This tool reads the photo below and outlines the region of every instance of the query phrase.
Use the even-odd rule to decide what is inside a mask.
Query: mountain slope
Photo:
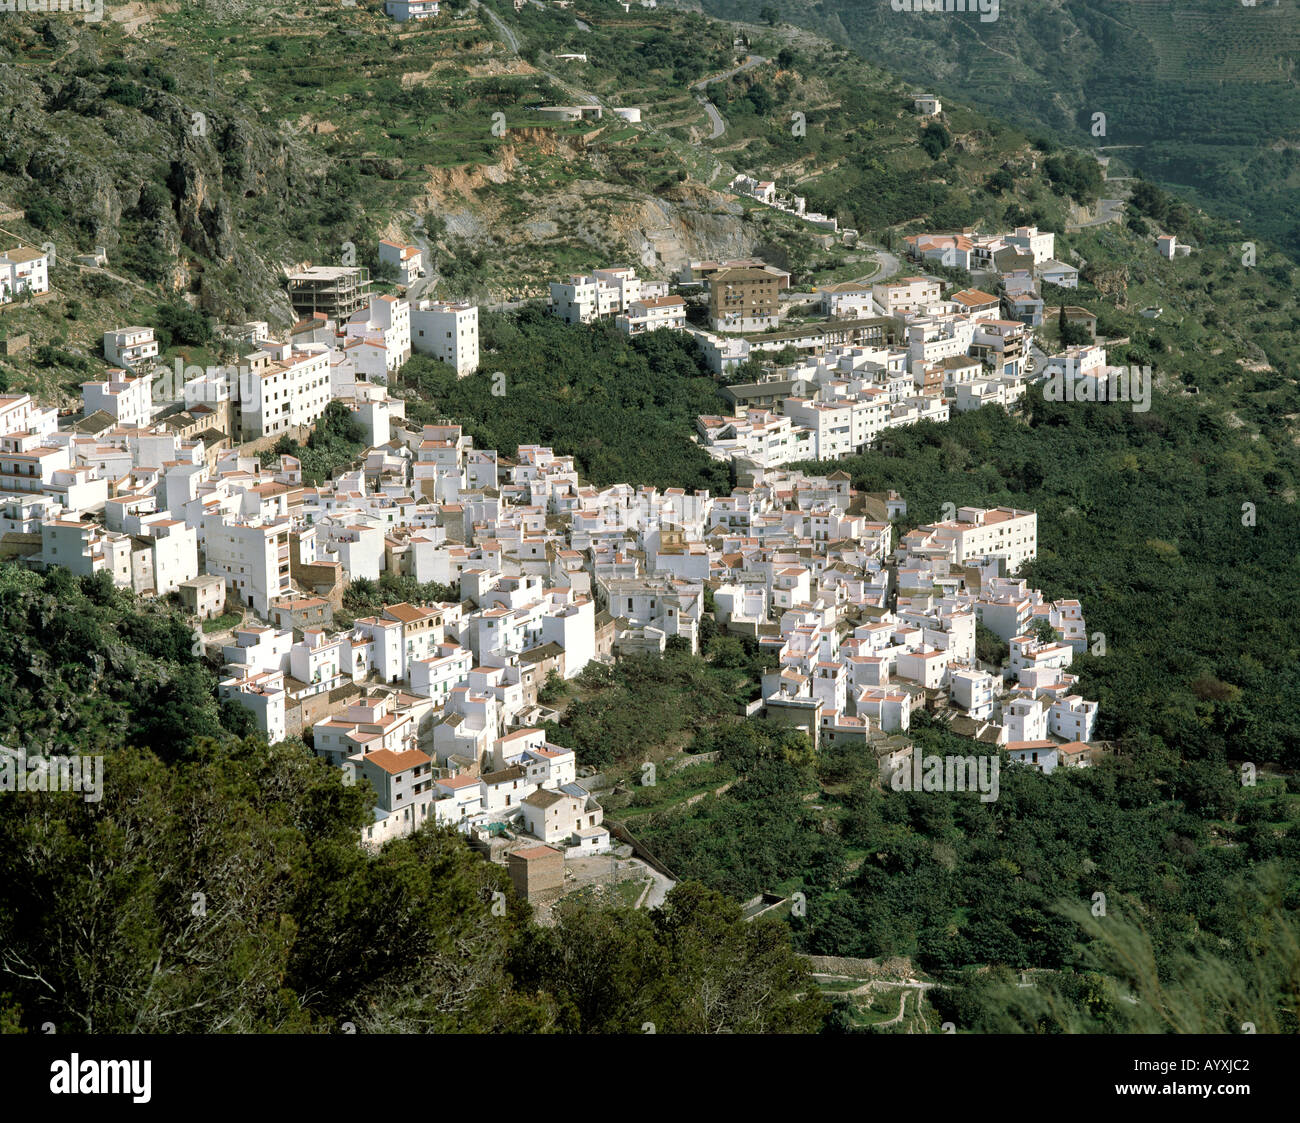
[[[700,0],[709,15],[756,20],[765,8],[847,45],[881,66],[1031,130],[1050,130],[1063,142],[1108,146],[1151,177],[1189,190],[1198,202],[1279,242],[1294,256],[1300,248],[1300,85],[1295,60],[1300,48],[1300,11],[1293,0],[1263,0],[1250,6],[1225,0],[1049,0],[1000,4],[996,20],[982,20],[979,14],[894,12],[889,0]],[[1095,113],[1106,114],[1106,136],[1093,137]]]

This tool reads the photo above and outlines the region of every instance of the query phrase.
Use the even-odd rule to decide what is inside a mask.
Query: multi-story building
[[[391,696],[381,694],[349,704],[343,712],[313,723],[312,740],[315,754],[340,767],[351,761],[355,764],[358,758],[382,750],[399,753],[417,748],[418,731],[414,715],[409,711],[397,712]]]
[[[642,283],[630,266],[616,266],[605,269],[596,269],[590,274],[574,274],[565,282],[552,282],[549,286],[551,312],[569,324],[586,323],[623,314],[632,302],[642,297]]]
[[[290,522],[285,518],[266,523],[250,523],[231,520],[221,515],[209,515],[204,518],[202,526],[207,572],[221,575],[226,582],[231,596],[264,618],[269,616],[271,601],[290,593]]]
[[[289,299],[295,315],[301,319],[311,319],[317,312],[338,323],[344,322],[368,302],[369,276],[367,270],[357,267],[310,266],[292,275],[288,278]]]
[[[938,280],[922,277],[908,277],[900,280],[873,285],[872,294],[876,305],[887,316],[922,311],[928,306],[940,302],[941,285]]]
[[[818,287],[820,310],[825,316],[842,319],[853,319],[873,317],[878,313],[872,295],[872,287],[868,284],[857,282],[844,282]]]
[[[907,536],[906,544],[916,540],[913,536],[930,537],[951,555],[951,560],[960,566],[979,556],[1005,558],[1008,571],[1014,573],[1023,563],[1036,557],[1037,520],[1035,512],[1000,507],[993,509],[962,507],[957,510],[955,519],[920,527]]]
[[[962,668],[951,670],[949,681],[949,692],[952,701],[966,711],[968,716],[976,720],[982,720],[991,717],[995,701],[997,680],[987,672]]]
[[[1076,742],[1086,742],[1092,740],[1100,703],[1084,699],[1078,695],[1071,694],[1057,699],[1051,705],[1048,717],[1048,726],[1052,735]]]
[[[627,335],[637,335],[663,328],[680,330],[686,327],[686,308],[684,299],[676,294],[649,298],[643,298],[630,302],[626,314],[615,317],[616,326]]]
[[[131,367],[137,362],[158,356],[159,348],[153,328],[140,326],[131,326],[105,332],[103,336],[103,350],[106,360],[124,367]]]
[[[1002,708],[1002,726],[1000,735],[1004,744],[1031,741],[1042,741],[1047,738],[1048,722],[1048,706],[1044,698],[1018,697],[1005,703]]]
[[[426,300],[418,303],[410,312],[411,344],[417,353],[432,355],[456,369],[458,375],[463,377],[477,370],[479,363],[479,319],[477,306],[466,302],[439,302]]]
[[[432,762],[425,753],[415,748],[396,752],[389,749],[380,749],[354,756],[351,761],[363,780],[368,781],[375,793],[374,822],[362,829],[362,840],[368,846],[374,848],[391,839],[409,835],[434,818],[433,803],[438,794],[435,789]]]
[[[293,428],[311,424],[323,414],[331,399],[329,352],[323,346],[265,343],[263,348],[245,358],[246,368],[239,373],[235,420],[238,433],[245,440],[286,433]]]
[[[440,11],[440,0],[385,0],[385,13],[399,22],[427,20],[438,16]]]
[[[57,409],[40,405],[27,393],[0,395],[0,435],[12,433],[25,433],[44,438],[55,432],[58,426]]]
[[[104,411],[122,426],[142,427],[148,424],[153,415],[152,381],[148,375],[132,375],[121,369],[110,371],[108,380],[86,382],[81,385],[84,413],[88,416],[97,411]]]
[[[710,325],[714,331],[757,332],[779,326],[781,317],[779,298],[782,277],[777,271],[764,268],[745,267],[719,270],[708,277]]]
[[[381,240],[378,246],[378,258],[381,263],[392,265],[396,271],[399,282],[407,286],[424,274],[424,270],[421,250],[417,246]],[[391,8],[394,3],[406,4],[408,0],[390,0],[386,7]],[[409,6],[413,7],[421,3],[421,0],[410,0]],[[436,15],[437,4],[433,4]],[[421,18],[416,16],[408,18]]]
[[[353,314],[346,323],[345,335],[348,340],[361,339],[383,350],[384,356],[384,369],[387,374],[393,374],[410,358],[412,345],[411,330],[411,311],[409,303],[396,297],[385,295],[372,298],[368,307]]]
[[[1036,226],[1022,226],[1016,228],[1014,234],[1006,235],[1004,241],[1022,253],[1033,257],[1035,265],[1039,265],[1053,258],[1054,252],[1054,234],[1050,232],[1040,232]]]
[[[253,714],[257,727],[265,736],[268,744],[276,744],[287,737],[287,698],[284,673],[280,671],[259,671],[248,674],[229,677],[219,683],[219,695],[221,699],[234,701]]]

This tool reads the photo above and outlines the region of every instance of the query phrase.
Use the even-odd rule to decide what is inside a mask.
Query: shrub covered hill
[[[661,278],[692,257],[762,255],[808,282],[876,276],[914,230],[1033,222],[1057,233],[1057,254],[1083,271],[1068,301],[1096,312],[1111,362],[1153,367],[1151,411],[1077,410],[1032,394],[1021,416],[990,409],[891,433],[884,447],[840,463],[859,490],[900,489],[912,524],[937,518],[945,503],[1035,508],[1041,549],[1029,575],[1050,597],[1077,597],[1108,648],[1077,666],[1121,755],[1072,775],[1010,772],[997,803],[880,790],[874,764],[737,716],[761,682],[763,654],[706,621],[704,650],[594,669],[569,685],[549,736],[623,786],[607,803],[685,880],[659,912],[575,909],[544,929],[457,835],[426,831],[369,856],[355,844],[365,802],[295,741],[270,750],[226,704],[174,606],[139,603],[104,580],[0,567],[0,740],[105,753],[105,799],[25,801],[0,793],[0,1029],[125,1030],[419,1030],[681,1032],[939,1027],[945,1018],[968,1030],[1295,1028],[1300,656],[1290,603],[1299,564],[1295,266],[1249,222],[1239,225],[1139,178],[1121,191],[1104,180],[1093,155],[999,123],[946,96],[942,122],[915,117],[907,86],[843,48],[788,25],[734,27],[689,11],[580,0],[570,10],[452,2],[430,27],[400,28],[372,2],[334,9],[134,3],[98,26],[34,17],[0,25],[0,231],[58,249],[51,300],[10,308],[0,330],[31,335],[29,350],[0,362],[3,384],[71,398],[98,359],[100,332],[132,321],[157,325],[167,356],[220,356],[213,321],[288,318],[282,274],[300,261],[338,263],[348,243],[372,270],[377,237],[404,237],[427,247],[438,294],[489,300],[542,295],[551,277],[624,259]],[[690,340],[669,331],[631,340],[602,325],[574,328],[532,308],[482,315],[484,370],[466,379],[419,355],[393,381],[412,421],[452,418],[504,456],[531,442],[574,455],[584,479],[727,490],[726,472],[691,440],[694,416],[720,404]],[[906,958],[941,984],[925,999],[885,993],[877,1010],[841,994],[823,1002],[792,951]],[[824,243],[809,226],[725,191],[737,171],[774,179],[862,234],[862,249]],[[313,479],[356,457],[361,440],[334,410],[307,446]],[[757,891],[803,894],[805,915],[745,923],[738,903]],[[915,741],[928,751],[971,752],[971,744],[918,716]],[[550,103],[601,105],[602,120],[556,125],[534,111]],[[1100,888],[1123,923],[1098,932],[1076,908]],[[1153,246],[1163,228],[1195,245],[1193,256],[1164,262]],[[1084,226],[1101,197],[1125,199],[1112,222]],[[384,583],[350,591],[349,611],[372,611]],[[73,255],[104,245],[109,270],[80,270]],[[646,759],[664,765],[657,787],[634,783]],[[706,88],[722,131],[691,87],[718,75]],[[1062,342],[1051,315],[1039,338],[1049,351]],[[1258,786],[1239,783],[1241,761],[1259,764]],[[641,107],[640,124],[607,110]]]
[[[208,3],[138,3],[91,24],[55,16],[3,21],[0,40],[0,198],[3,236],[56,247],[55,300],[9,313],[6,328],[32,337],[29,349],[0,368],[7,384],[71,395],[98,363],[101,332],[124,323],[159,323],[158,305],[186,301],[211,321],[290,320],[283,275],[304,261],[338,265],[350,251],[378,277],[376,240],[388,236],[421,243],[432,263],[429,292],[484,300],[545,296],[547,282],[572,271],[628,260],[650,277],[668,277],[690,259],[760,255],[806,279],[862,277],[876,268],[870,254],[827,245],[810,225],[726,191],[737,171],[774,179],[870,239],[905,222],[954,227],[983,220],[1060,226],[1074,204],[1094,200],[1101,183],[1092,160],[1062,155],[1048,169],[1023,133],[954,106],[942,127],[924,124],[899,81],[824,39],[757,35],[737,46],[734,27],[700,15],[590,0],[569,11],[451,3],[427,26],[400,25],[384,17],[378,0],[344,7]],[[553,104],[600,106],[602,119],[567,124],[544,120],[535,109]],[[729,72],[748,58],[748,67],[706,88],[725,124],[719,137],[692,85]],[[202,363],[207,335],[183,323],[173,339]],[[81,268],[74,258],[101,245],[108,256],[108,271]],[[610,109],[640,107],[641,123],[623,121]],[[584,52],[586,64],[556,57]]]
[[[1288,0],[1035,0],[1031,3],[970,1],[971,13],[923,12],[920,5],[889,0],[680,0],[715,16],[753,21],[786,20],[828,36],[903,77],[1033,131],[1051,133],[1064,143],[1102,146],[1165,185],[1186,188],[1195,200],[1224,216],[1237,219],[1296,254],[1300,252],[1300,206],[1294,189],[1300,170],[1300,86],[1294,64],[1300,45],[1300,11]],[[1106,114],[1104,136],[1093,132],[1097,113]]]

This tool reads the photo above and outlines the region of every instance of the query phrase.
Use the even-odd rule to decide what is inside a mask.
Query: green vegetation
[[[1300,208],[1294,188],[1300,165],[1300,96],[1290,67],[1300,42],[1300,25],[1289,5],[1226,3],[1216,0],[1167,0],[1120,4],[1107,0],[1039,0],[1025,4],[1003,3],[995,22],[981,22],[979,12],[931,19],[893,11],[889,4],[844,0],[781,0],[781,18],[824,34],[910,81],[955,98],[1023,128],[1052,131],[1059,141],[1092,147],[1120,146],[1109,152],[1226,217],[1242,220],[1295,255],[1300,252]],[[703,0],[709,15],[758,20],[760,0]],[[1097,134],[1098,113],[1105,116],[1105,133]]]
[[[592,662],[572,681],[577,695],[566,707],[560,722],[547,725],[548,737],[556,743],[575,749],[580,764],[602,767],[614,761],[640,763],[659,760],[691,742],[696,730],[735,714],[755,695],[759,667],[724,659],[713,662],[673,647],[661,658],[637,657],[620,660],[613,668]],[[701,751],[697,737],[695,751]]]
[[[1029,508],[1038,514],[1039,553],[1025,575],[1049,598],[1080,598],[1089,632],[1105,635],[1105,656],[1083,655],[1073,665],[1083,695],[1101,702],[1099,737],[1121,740],[1135,755],[1174,753],[1189,761],[1266,760],[1300,768],[1300,721],[1290,699],[1300,683],[1300,662],[1289,630],[1285,574],[1300,577],[1293,545],[1300,533],[1294,494],[1300,483],[1300,456],[1294,444],[1257,441],[1217,421],[1195,400],[1159,397],[1150,413],[1134,413],[1123,403],[1050,403],[1034,390],[1026,425],[995,408],[955,416],[951,423],[890,431],[888,450],[817,467],[845,469],[861,491],[897,490],[908,498],[908,526],[937,519],[944,504]],[[1255,525],[1243,525],[1243,502],[1255,505]]]
[[[237,626],[244,617],[241,611],[228,611],[219,616],[204,620],[202,626],[203,631],[210,634],[224,631]]]
[[[416,355],[401,370],[397,388],[416,391],[418,401],[408,401],[407,418],[420,424],[453,418],[473,436],[477,446],[513,456],[521,444],[551,445],[558,454],[573,455],[580,474],[598,485],[623,482],[669,487],[727,489],[727,469],[684,438],[698,414],[716,410],[716,389],[692,339],[675,332],[656,332],[629,340],[610,325],[570,326],[538,309],[526,309],[515,316],[483,314],[481,320],[483,364],[478,374],[460,380],[444,363]]]
[[[1098,1033],[1300,1033],[1300,931],[1293,901],[1286,898],[1276,866],[1265,866],[1248,884],[1231,887],[1243,917],[1238,936],[1198,950],[1160,957],[1144,924],[1131,914],[1096,916],[1091,909],[1076,902],[1062,906],[1060,912],[1085,933],[1087,942],[1076,970],[1034,974],[1031,987],[1017,982],[1004,967],[984,974],[965,972],[947,988],[932,993],[932,1002],[964,1032]]]
[[[6,745],[103,755],[103,798],[87,802],[77,793],[0,790],[0,1020],[6,1030],[34,1032],[47,1020],[60,1032],[347,1032],[344,1022],[361,1032],[643,1032],[647,1020],[660,1032],[805,1032],[819,1028],[828,1009],[812,987],[784,924],[743,922],[739,907],[699,885],[680,884],[653,917],[625,908],[567,912],[555,930],[537,928],[500,867],[482,860],[454,830],[428,828],[370,854],[360,846],[360,828],[371,820],[367,794],[292,739],[272,747],[248,731],[249,713],[236,706],[217,707],[213,671],[190,655],[191,634],[182,615],[161,603],[145,608],[102,576],[77,580],[61,569],[44,576],[0,565],[0,728]]]
[[[421,604],[454,602],[459,599],[456,587],[433,582],[421,583],[411,577],[384,572],[376,582],[362,577],[350,582],[343,595],[343,609],[354,616],[379,613],[385,605],[401,603]]]
[[[339,401],[331,401],[315,424],[304,446],[285,436],[281,437],[272,448],[264,451],[260,457],[263,467],[277,466],[280,455],[290,455],[299,459],[304,483],[320,485],[331,478],[339,471],[354,466],[366,447],[364,430],[351,411]]]

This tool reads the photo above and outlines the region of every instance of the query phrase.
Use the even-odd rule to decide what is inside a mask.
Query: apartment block
[[[244,441],[285,433],[296,427],[310,425],[320,417],[331,400],[329,353],[324,347],[266,343],[261,350],[246,357],[247,370],[239,372],[236,420],[239,434]]]
[[[642,297],[642,283],[631,267],[615,266],[604,269],[596,269],[590,274],[572,274],[566,282],[552,282],[549,286],[551,312],[569,324],[589,323],[597,319],[609,318],[627,311],[630,304]]]
[[[716,331],[743,332],[757,332],[779,326],[781,317],[779,298],[781,275],[776,270],[749,267],[722,269],[708,277],[710,326]]]
[[[110,371],[108,380],[84,382],[81,386],[84,413],[88,416],[97,411],[104,411],[122,426],[139,427],[147,426],[153,415],[152,381],[148,375],[133,375],[121,369]]]
[[[411,344],[415,352],[434,356],[456,369],[458,375],[463,377],[474,372],[479,367],[479,352],[480,340],[478,307],[467,302],[448,302],[420,301],[410,312]]]
[[[207,572],[221,576],[225,581],[232,597],[265,619],[270,615],[271,601],[290,593],[290,523],[285,519],[266,524],[231,521],[220,515],[209,515],[202,520]]]
[[[663,328],[682,330],[686,325],[686,306],[682,297],[675,295],[668,295],[650,298],[643,298],[630,302],[627,313],[615,318],[616,326],[627,335],[638,335]]]
[[[301,319],[309,319],[319,312],[335,322],[343,322],[368,302],[369,277],[367,270],[357,267],[310,266],[291,275],[288,279],[289,299],[295,315]]]

